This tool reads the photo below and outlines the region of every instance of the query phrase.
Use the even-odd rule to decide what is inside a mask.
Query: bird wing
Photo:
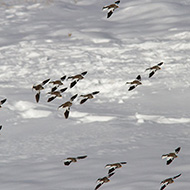
[[[67,90],[67,86],[66,88],[60,89],[61,94],[62,93]]]
[[[66,79],[66,75],[60,78],[63,82],[65,79]]]
[[[178,175],[173,177],[173,179],[175,179],[181,176],[181,173],[179,174]]]
[[[120,0],[119,0],[115,2],[115,4],[119,4],[120,2]]]
[[[167,186],[165,184],[159,189],[162,190]]]
[[[160,63],[156,65],[160,66],[164,63],[162,62],[161,61]]]
[[[85,156],[78,156],[77,159],[83,159],[87,157],[87,155],[83,155]]]
[[[111,175],[113,173],[113,171],[115,171],[116,167],[111,167],[108,172],[109,175]],[[111,177],[111,176],[110,177]]]
[[[168,165],[175,159],[172,157],[167,157],[167,161],[166,164]]]
[[[88,100],[88,98],[84,98],[86,99],[82,99],[80,102],[80,104],[82,104]]]
[[[96,92],[92,92],[92,95],[98,94],[100,92],[98,91],[94,91]]]
[[[128,91],[129,91],[133,90],[136,86],[137,85],[133,85],[129,87]]]
[[[127,164],[127,162],[120,162],[120,164]]]
[[[70,108],[66,109],[66,111],[64,113],[65,118],[67,119],[69,116]]]
[[[74,101],[75,99],[78,95],[79,94],[76,94],[70,98],[70,101]]]
[[[37,104],[39,102],[40,96],[40,92],[38,92],[35,96]]]
[[[155,73],[155,71],[153,71],[149,73],[149,78],[151,78]]]
[[[175,149],[175,153],[178,154],[181,148],[182,147],[179,147]]]
[[[141,75],[139,75],[135,78],[140,81],[141,81]]]
[[[70,165],[72,161],[70,160],[65,160],[64,163],[66,166]]]
[[[48,98],[47,102],[50,102],[56,98],[56,96],[50,96],[52,97]]]
[[[87,74],[87,71],[83,72],[80,74],[83,75],[83,76]]]
[[[1,105],[6,102],[7,99],[4,99],[0,101],[0,105]]]
[[[104,183],[99,183],[95,188],[94,190],[96,190]]]
[[[107,15],[107,18],[111,17],[111,16],[113,13],[114,9],[113,9],[109,11]]]
[[[71,88],[77,84],[77,81],[75,79],[72,83],[71,81],[70,88]]]
[[[50,79],[47,79],[43,81],[42,84],[43,85],[44,85],[48,82],[49,82]]]

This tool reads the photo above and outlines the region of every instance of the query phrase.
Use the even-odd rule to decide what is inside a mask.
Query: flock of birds
[[[67,77],[66,75],[65,75],[59,79],[51,81],[50,78],[43,81],[39,84],[35,85],[33,85],[32,89],[36,90],[35,99],[37,103],[41,100],[40,99],[41,91],[45,89],[45,87],[48,83],[53,85],[51,88],[50,92],[46,93],[51,96],[47,99],[47,103],[53,101],[55,98],[60,97],[61,99],[63,93],[69,89],[69,88],[73,88],[80,80],[84,79],[84,77],[87,73],[87,71],[86,71],[79,74]],[[108,168],[108,172],[106,176],[97,179],[97,185],[96,185],[94,190],[96,190],[101,187],[104,183],[106,183],[110,182],[110,178],[115,174],[115,170],[121,168],[128,163],[124,161],[125,162],[119,162],[105,165],[105,168]],[[58,109],[63,108],[65,109],[64,115],[66,119],[69,117],[70,109],[73,104],[73,102],[78,96],[78,94],[74,94],[70,99],[59,106]],[[162,155],[161,158],[164,159],[166,158],[166,165],[167,165],[171,164],[174,159],[178,157],[178,154],[181,148],[182,147],[179,147],[174,150],[176,151],[166,154]],[[137,86],[142,85],[142,82],[141,75],[138,75],[133,81],[127,82],[125,83],[130,85],[128,91],[130,91],[136,88]],[[115,3],[105,6],[101,9],[106,9],[108,10],[107,17],[108,19],[112,15],[115,9],[119,8],[118,3],[119,5],[120,1],[116,1]],[[65,166],[69,166],[71,163],[75,163],[79,160],[87,158],[87,154],[83,156],[73,157],[69,157],[63,160]],[[177,175],[176,176],[165,179],[160,183],[161,185],[160,190],[162,190],[166,188],[166,186],[173,183],[175,179],[181,176],[181,173]],[[81,98],[80,103],[81,104],[85,103],[88,100],[94,98],[94,94],[95,95],[99,93],[99,91],[95,91],[90,93],[80,95]],[[153,66],[146,69],[145,71],[150,71],[149,76],[150,79],[156,72],[156,71],[160,70],[162,65],[163,65],[163,61],[158,64]],[[64,80],[71,80],[71,82],[68,87],[65,87],[60,89],[60,87],[64,85]],[[8,99],[4,99],[0,101],[0,108],[2,108],[2,106],[7,100]],[[0,130],[2,129],[2,125],[0,125]]]
[[[125,161],[121,162],[120,162],[108,164],[105,165],[105,168],[108,168],[108,174],[105,176],[97,179],[96,183],[97,183],[94,190],[96,190],[101,187],[104,183],[106,183],[110,182],[110,178],[115,174],[115,170],[124,167],[122,166],[127,164],[127,162]],[[178,154],[181,149],[181,147],[177,147],[174,152],[171,152],[167,154],[164,154],[160,157],[163,159],[167,158],[166,159],[166,165],[167,165],[171,164],[174,159],[178,157]],[[69,166],[71,163],[75,163],[79,160],[87,158],[87,155],[83,155],[85,156],[71,157],[69,157],[63,160],[63,162],[65,166]],[[181,173],[177,175],[176,176],[165,179],[160,183],[161,185],[160,190],[161,190],[165,189],[167,185],[174,183],[174,180],[182,175],[181,174]]]
[[[36,93],[35,98],[37,103],[39,102],[40,98],[41,91],[45,89],[45,87],[49,82],[49,84],[53,84],[53,86],[50,91],[50,92],[46,93],[51,96],[48,98],[47,102],[51,102],[52,101],[56,98],[58,97],[62,97],[62,93],[69,89],[69,88],[73,88],[80,80],[84,79],[84,77],[87,73],[87,71],[71,76],[68,77],[65,75],[59,79],[51,81],[50,79],[47,79],[42,82],[42,83],[35,85],[31,88],[36,90]],[[74,94],[70,99],[59,106],[58,109],[62,108],[65,109],[64,115],[66,119],[69,117],[70,110],[74,100],[78,97],[78,94]],[[95,91],[87,94],[81,94],[80,97],[80,104],[84,104],[87,100],[92,99],[95,97],[93,96],[99,93],[99,91]],[[71,80],[71,82],[69,85],[69,87],[66,87],[59,89],[60,86],[64,85],[63,81],[65,80]]]

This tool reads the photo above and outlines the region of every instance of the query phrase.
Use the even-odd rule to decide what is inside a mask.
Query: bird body
[[[64,160],[64,164],[67,166],[71,164],[72,162],[76,162],[81,159],[83,159],[87,157],[87,155],[83,156],[73,157],[69,157],[65,159]]]
[[[159,184],[162,184],[162,187],[159,189],[162,190],[168,185],[174,183],[174,179],[175,179],[181,176],[181,174],[178,174],[178,175],[171,178],[168,178],[160,182],[162,183]]]
[[[167,161],[166,164],[169,165],[174,159],[178,157],[178,155],[177,155],[179,152],[181,148],[182,147],[179,147],[175,149],[175,152],[173,152],[166,154],[164,154],[160,157],[163,159],[165,159],[166,157]]]
[[[104,167],[107,168],[109,168],[108,174],[112,173],[115,169],[121,168],[123,164],[127,164],[127,162],[120,162],[116,163],[108,164]]]

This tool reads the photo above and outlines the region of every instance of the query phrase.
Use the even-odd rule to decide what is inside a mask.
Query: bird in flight
[[[114,171],[116,171],[114,170],[120,168],[125,164],[127,164],[127,162],[117,162],[119,163],[108,164],[104,167],[110,169],[108,170],[108,174],[110,174]]]
[[[108,10],[107,17],[107,18],[111,17],[111,16],[113,13],[115,9],[119,8],[118,3],[119,5],[120,1],[116,1],[115,3],[105,6],[102,8],[103,10],[106,9]]]
[[[141,77],[142,76],[138,75],[135,80],[134,80],[130,82],[126,82],[126,84],[131,84],[131,85],[128,90],[129,91],[130,91],[137,87],[137,86],[142,84],[141,81]]]
[[[84,159],[88,156],[86,154],[85,156],[71,157],[69,157],[63,160],[64,161],[64,165],[68,166],[73,162],[77,162],[79,160]]]
[[[153,66],[146,69],[145,71],[150,70],[151,72],[149,74],[149,78],[151,78],[155,73],[157,71],[161,69],[161,67],[160,67],[163,63],[164,62],[160,62],[159,64]]]
[[[88,99],[92,99],[95,97],[93,96],[99,93],[99,91],[97,91],[87,94],[83,95],[79,95],[84,98],[80,101],[80,104],[82,104],[88,100]]]
[[[175,179],[181,176],[181,174],[177,174],[179,175],[169,178],[168,178],[160,182],[162,183],[159,184],[163,184],[162,185],[160,189],[161,190],[165,189],[166,186],[170,184],[174,183],[174,179]]]
[[[169,165],[174,159],[178,157],[178,155],[177,155],[181,149],[181,147],[179,147],[175,149],[175,152],[173,152],[166,154],[162,155],[161,158],[164,159],[166,158],[167,160],[166,164]]]

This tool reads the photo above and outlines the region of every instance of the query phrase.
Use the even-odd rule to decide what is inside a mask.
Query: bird
[[[44,89],[44,85],[48,83],[50,79],[47,79],[45,80],[41,83],[37,85],[33,85],[32,89],[35,89],[37,92],[35,96],[37,104],[39,102],[40,96],[40,91]]]
[[[159,183],[163,185],[161,187],[160,190],[162,190],[168,185],[174,183],[174,179],[175,179],[181,176],[181,174],[179,174],[173,177],[169,178],[168,178],[160,182],[162,183]]]
[[[7,99],[6,98],[0,101],[0,109],[4,103],[5,103]]]
[[[115,174],[113,173],[108,174],[110,175],[100,178],[98,178],[96,182],[98,183],[95,188],[94,190],[96,190],[105,183],[107,183],[111,180],[109,178]]]
[[[99,93],[99,91],[97,91],[87,94],[83,95],[79,95],[84,98],[80,101],[80,104],[82,104],[88,100],[88,99],[92,99],[95,97],[92,95],[95,95]]]
[[[53,85],[57,85],[59,88],[60,85],[64,85],[63,84],[62,80],[63,82],[66,78],[66,75],[65,75],[58,80],[51,81],[48,83],[52,83]]]
[[[57,97],[62,97],[62,94],[60,94],[67,90],[67,86],[66,88],[61,89],[58,91],[52,91],[47,93],[53,95],[49,98],[48,98],[47,102],[51,102],[53,100]]]
[[[119,1],[117,1],[113,4],[111,4],[107,6],[105,6],[102,8],[103,10],[106,9],[108,10],[107,18],[111,17],[111,15],[112,15],[114,10],[120,7],[117,5],[121,2]]]
[[[119,163],[108,164],[104,167],[107,168],[109,168],[108,173],[109,174],[113,172],[114,171],[116,171],[114,170],[122,167],[122,165],[127,164],[127,162],[117,162]]]
[[[130,91],[137,87],[137,86],[142,84],[141,81],[141,75],[138,75],[135,80],[134,80],[131,82],[126,82],[126,84],[131,84],[131,85],[128,90],[129,91]]]
[[[70,98],[70,100],[62,104],[58,107],[58,109],[61,108],[66,108],[65,112],[64,113],[65,118],[67,119],[69,117],[70,109],[71,105],[72,107],[72,103],[78,95],[79,94],[76,94]]]
[[[173,152],[166,154],[162,155],[161,158],[163,159],[167,158],[166,166],[167,165],[169,165],[174,159],[178,157],[177,155],[181,149],[181,147],[179,147],[175,149],[175,152]]]
[[[83,72],[80,74],[75,75],[71,76],[70,76],[66,79],[72,79],[73,81],[72,83],[71,81],[70,88],[71,88],[76,85],[79,80],[82,80],[87,73],[87,71]]]
[[[82,156],[74,157],[69,157],[65,159],[64,160],[64,165],[68,166],[73,162],[77,162],[77,160],[84,159],[88,156],[86,155]]]
[[[150,70],[151,72],[149,74],[149,78],[150,78],[154,75],[156,71],[161,69],[161,67],[160,67],[163,63],[164,62],[160,62],[159,64],[153,66],[146,69],[145,71]]]

